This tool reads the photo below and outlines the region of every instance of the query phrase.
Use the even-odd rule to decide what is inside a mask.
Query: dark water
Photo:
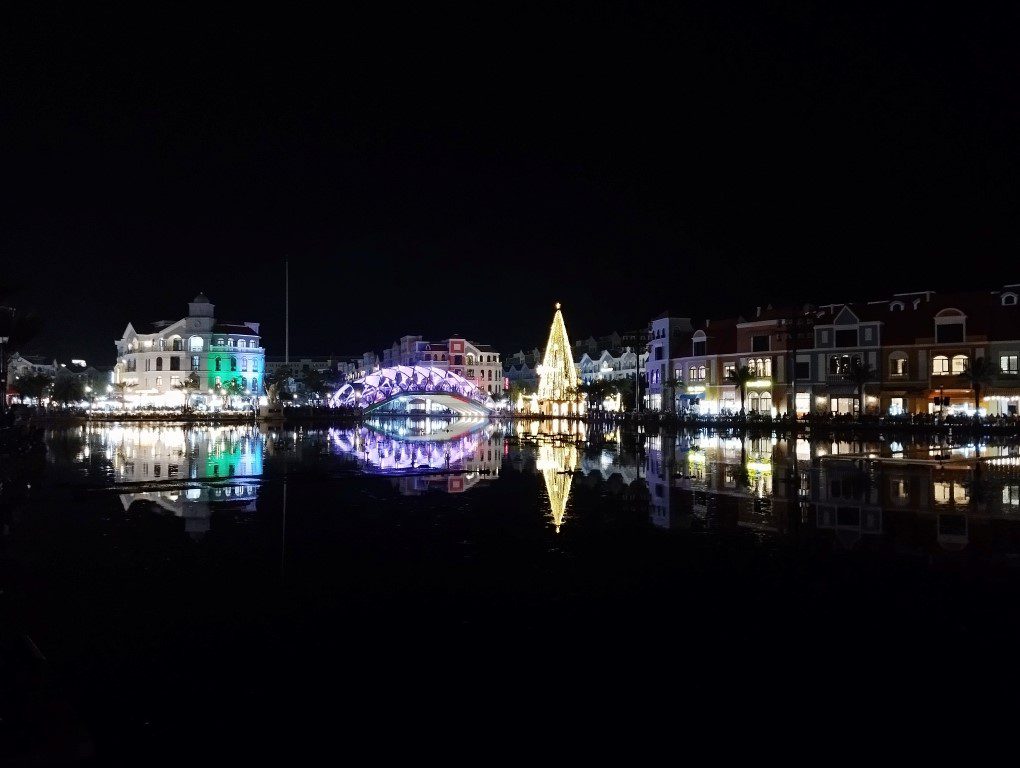
[[[441,737],[462,739],[513,730],[516,742],[545,732],[600,701],[619,718],[654,719],[658,703],[696,694],[703,710],[802,684],[816,697],[863,680],[909,680],[912,692],[936,676],[943,685],[1020,642],[1020,448],[1017,444],[943,445],[901,435],[868,442],[830,436],[794,441],[771,435],[644,435],[555,421],[508,423],[434,420],[378,423],[359,428],[180,427],[156,424],[59,429],[47,434],[46,470],[12,512],[5,539],[4,574],[10,633],[28,635],[46,661],[45,695],[60,704],[19,710],[20,694],[8,696],[7,737],[86,740],[99,762],[150,763],[203,756],[293,755],[314,743],[347,755],[352,744],[411,749]]]

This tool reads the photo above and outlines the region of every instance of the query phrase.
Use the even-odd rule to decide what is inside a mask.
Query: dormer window
[[[890,303],[889,307],[890,311],[902,311],[906,308],[902,301],[895,301]]]
[[[960,311],[956,309],[944,309],[935,316],[935,329],[936,343],[963,343],[965,336],[965,324],[966,316]]]
[[[692,352],[694,356],[704,356],[706,353],[706,336],[703,331],[699,331],[694,334],[692,344]]]
[[[1017,305],[1018,301],[1018,297],[1016,293],[1009,292],[1003,294],[1001,300],[1001,304],[1004,306],[1010,306]]]

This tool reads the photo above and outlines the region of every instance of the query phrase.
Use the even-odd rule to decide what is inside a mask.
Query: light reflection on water
[[[357,427],[270,428],[255,425],[185,426],[163,424],[99,425],[53,430],[47,435],[50,462],[76,469],[94,482],[118,487],[124,509],[143,502],[183,519],[188,533],[203,534],[214,511],[255,512],[262,481],[323,461],[355,468],[362,474],[387,476],[400,494],[415,495],[437,491],[459,495],[481,487],[497,487],[507,472],[541,475],[545,493],[535,504],[556,532],[585,509],[573,510],[580,484],[645,506],[650,523],[660,528],[798,535],[805,531],[831,536],[839,546],[853,547],[862,541],[892,540],[911,529],[912,544],[954,551],[979,542],[984,549],[1013,540],[1012,525],[1020,520],[1020,444],[1006,442],[978,445],[942,444],[924,437],[901,436],[880,440],[852,440],[828,436],[793,440],[773,435],[710,434],[707,430],[676,435],[628,433],[613,426],[593,427],[578,421],[493,421],[436,418],[378,419]]]

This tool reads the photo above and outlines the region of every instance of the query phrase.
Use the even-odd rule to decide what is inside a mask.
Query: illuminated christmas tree
[[[539,379],[537,396],[540,401],[548,401],[559,402],[576,399],[576,390],[578,379],[572,356],[572,352],[559,303],[557,304],[542,363],[538,370]]]

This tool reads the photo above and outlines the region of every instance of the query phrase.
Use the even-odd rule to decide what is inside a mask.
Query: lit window
[[[1017,354],[1005,354],[1000,356],[1000,369],[1003,374],[1014,375],[1020,373],[1018,369],[1018,361],[1019,359]]]
[[[940,355],[933,358],[932,365],[932,375],[945,375],[949,374],[949,357],[942,355]]]
[[[965,373],[968,367],[968,358],[963,355],[957,355],[952,358],[952,374],[961,374]]]
[[[905,353],[897,352],[890,357],[890,376],[907,376],[907,361]]]

